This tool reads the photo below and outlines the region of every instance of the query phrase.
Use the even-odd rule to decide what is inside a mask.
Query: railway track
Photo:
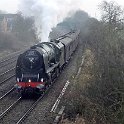
[[[0,64],[10,60],[18,55],[19,54],[12,56],[8,58],[8,57],[4,59],[1,59]]]
[[[16,66],[16,62],[12,62],[14,63],[8,64],[5,66],[1,68],[0,69],[0,75],[8,71],[8,70],[13,71],[11,69],[15,67]]]
[[[0,121],[11,109],[19,103],[22,98],[23,97],[19,97],[13,104],[8,107],[5,111],[0,114]]]
[[[13,58],[16,57],[25,50],[27,49],[25,49],[15,52],[12,53],[4,57],[0,57],[0,64]]]
[[[3,95],[0,97],[0,101],[1,100],[11,93],[12,92],[14,91],[15,87],[13,87]]]
[[[14,77],[15,77],[15,74],[12,75],[8,77],[2,81],[1,80],[0,85],[8,81]]]
[[[19,100],[15,106],[14,106],[1,118],[0,123],[5,124],[7,123],[12,124],[18,124],[27,122],[28,123],[32,122],[37,123],[37,119],[42,123],[43,121],[43,124],[50,124],[48,123],[47,122],[48,117],[50,121],[50,119],[48,115],[47,117],[45,116],[49,114],[49,112],[48,111],[52,108],[50,108],[53,103],[55,102],[56,98],[57,97],[59,93],[59,89],[63,88],[62,87],[61,85],[65,85],[64,84],[63,82],[71,76],[73,75],[69,72],[71,71],[71,73],[73,69],[74,72],[73,66],[74,65],[75,68],[75,64],[74,62],[72,66],[66,67],[65,69],[69,71],[61,72],[63,73],[67,73],[68,75],[63,74],[63,76],[61,76],[57,84],[57,81],[55,86],[54,84],[54,88],[51,88],[50,92],[49,92],[47,96],[45,93],[45,96],[47,97],[42,96],[41,100],[44,97],[44,101],[43,99],[41,103],[39,99],[39,102],[35,103],[37,101],[33,102],[35,101],[31,101],[23,100],[24,99]],[[29,114],[32,110],[32,114],[31,115]],[[2,100],[6,97],[2,96],[4,97],[0,100]],[[10,101],[10,98],[8,97],[8,101]],[[7,95],[9,94],[6,95],[4,96],[9,96]],[[39,105],[36,104],[40,103],[39,104]],[[30,108],[28,107],[31,106]],[[71,69],[69,68],[71,67]],[[24,107],[25,106],[27,107]],[[20,112],[21,111],[23,112]],[[42,114],[39,114],[40,113]]]
[[[0,59],[0,68],[3,68],[9,65],[14,64],[15,67],[16,61],[18,56],[28,48],[21,50],[13,53],[5,57],[1,58]]]
[[[12,67],[12,68],[0,74],[0,78],[1,77],[10,72],[14,70],[15,68],[16,67]]]
[[[9,70],[5,70],[7,71],[1,73],[0,76],[0,85],[4,83],[15,76],[15,67],[10,68]]]
[[[14,86],[15,84],[15,79],[13,82],[13,80],[15,77],[15,67],[14,67],[10,69],[5,72],[0,74],[0,84],[1,88],[0,89],[1,95],[0,96],[0,100],[4,98],[3,96],[4,96],[5,96],[10,93],[10,90],[11,92],[13,88],[14,90],[14,87],[10,89],[10,87]],[[2,92],[5,91],[4,94],[4,95],[3,94]]]
[[[27,111],[26,109],[26,113],[25,111],[23,115],[22,113],[22,115],[18,120],[16,124],[18,124],[22,122],[26,117],[33,109],[44,96],[49,89],[51,87],[46,88],[48,89],[42,94],[44,95],[40,95],[42,96],[34,102],[32,103],[31,101],[31,106]],[[22,99],[22,97],[19,97],[16,101],[12,103],[9,107],[0,114],[0,120],[1,120],[6,116],[7,116],[8,113],[12,111],[11,110],[16,108],[16,107],[20,102]],[[11,93],[13,92],[15,88],[13,87],[8,91],[4,94],[4,95],[0,97],[0,102],[2,100]],[[6,79],[7,80],[10,78]]]
[[[0,81],[1,91],[0,89],[1,92],[6,89],[4,88],[6,84],[7,85],[9,85],[5,88],[9,89],[7,88],[10,88],[8,86],[14,85],[14,83],[12,84],[8,81],[14,80],[13,79],[15,76],[15,72],[14,74],[15,70],[15,67],[14,67],[10,69],[5,72],[0,74]],[[11,91],[15,88],[14,87],[12,88],[7,91],[4,92],[6,92],[3,96],[3,93],[1,94],[0,99],[0,100],[4,98],[4,96],[8,95],[10,92]],[[11,84],[9,84],[9,83],[10,83]],[[3,88],[2,89],[2,87],[3,87]]]
[[[34,100],[31,100],[27,99],[29,100],[24,99],[21,97],[20,97],[15,101],[5,110],[0,114],[0,123],[4,123],[4,120],[9,119],[9,121],[11,121],[16,120],[13,122],[12,123],[16,122],[15,123],[15,124],[19,124],[23,122],[28,115],[35,107],[42,99],[48,91],[50,88],[49,86],[46,90],[38,99]],[[21,109],[17,109],[20,107],[19,106],[26,108],[26,110],[25,108],[23,112],[22,113]],[[4,97],[3,95],[0,99],[0,100],[4,98],[6,95]],[[14,112],[13,116],[11,116],[11,112],[12,113]],[[12,91],[10,90],[11,93],[13,90],[12,88]],[[17,113],[16,110],[18,110],[18,111]],[[8,91],[7,95],[9,93]],[[19,115],[18,117],[18,112],[19,114]],[[19,112],[20,111],[20,114]]]
[[[0,100],[3,99],[2,97],[7,95],[7,94],[9,94],[10,90],[12,90],[14,85],[15,85],[16,80],[15,80],[15,74],[13,74],[8,77],[0,81]],[[5,94],[6,94],[6,95]]]
[[[16,62],[17,58],[13,58],[9,60],[8,60],[3,63],[0,63],[0,68],[6,67],[5,66]]]
[[[13,58],[15,59],[12,59],[1,64],[0,65],[0,78],[6,74],[10,73],[10,72],[14,71],[15,68],[14,67],[16,66],[16,62],[17,58]]]
[[[44,96],[43,94],[37,101],[32,104],[32,105],[23,115],[17,122],[16,124],[19,124],[23,122],[23,120],[27,117],[25,116],[29,116],[28,115],[35,107]]]
[[[3,58],[0,58],[0,84],[2,84],[7,81],[13,77],[14,77],[15,70],[16,62],[18,55],[22,53],[25,49],[20,51],[19,51],[7,56]]]

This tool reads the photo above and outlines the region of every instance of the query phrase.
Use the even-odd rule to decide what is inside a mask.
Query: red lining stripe
[[[45,85],[44,84],[43,82],[17,82],[18,85],[22,87],[29,87],[36,88],[37,85],[41,84]]]

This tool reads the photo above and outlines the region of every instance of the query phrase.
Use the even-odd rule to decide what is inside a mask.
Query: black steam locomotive
[[[45,90],[46,88],[50,86],[53,81],[57,78],[64,65],[68,62],[72,54],[75,50],[78,44],[79,40],[79,31],[72,31],[56,39],[51,40],[50,42],[46,42],[40,43],[31,47],[30,49],[25,51],[24,53],[19,56],[17,61],[16,68],[16,80],[17,82],[15,86],[19,91],[23,95],[30,93],[42,94]]]

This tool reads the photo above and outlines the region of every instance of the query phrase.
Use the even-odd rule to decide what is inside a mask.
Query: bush
[[[76,84],[72,85],[71,91],[67,98],[67,103],[68,101],[66,112],[66,116],[70,118],[74,117],[78,114],[84,117],[87,122],[87,123],[96,124],[114,124],[112,123],[122,124],[124,121],[124,85],[123,86],[124,80],[124,59],[123,61],[124,54],[123,50],[124,42],[118,35],[118,32],[108,29],[108,26],[101,23],[97,23],[90,25],[90,30],[86,37],[85,36],[87,43],[86,47],[91,49],[90,50],[86,50],[85,54],[86,56],[85,62],[80,75],[77,80]]]

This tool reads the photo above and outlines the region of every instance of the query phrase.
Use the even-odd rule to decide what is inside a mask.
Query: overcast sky
[[[94,17],[99,18],[100,13],[99,15],[98,5],[104,0],[80,0],[83,1],[83,6],[82,10],[86,11],[90,16]],[[4,10],[10,13],[15,13],[19,10],[18,9],[19,0],[0,0],[0,10]],[[124,7],[124,1],[122,0],[113,0],[115,1],[120,5]],[[112,1],[110,0],[105,0],[108,1]]]

